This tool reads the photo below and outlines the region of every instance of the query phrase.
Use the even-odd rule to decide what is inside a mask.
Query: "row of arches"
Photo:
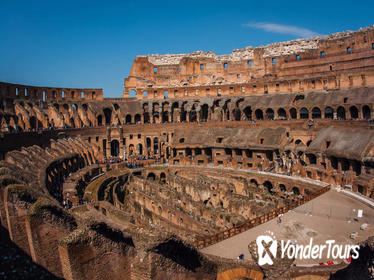
[[[299,111],[299,119],[318,119],[322,118],[329,119],[334,119],[336,113],[336,118],[341,120],[345,120],[348,118],[352,119],[356,119],[360,118],[360,112],[356,106],[350,106],[347,113],[345,107],[341,106],[337,107],[336,111],[331,107],[324,107],[323,114],[319,107],[314,107],[310,112],[306,107],[302,107]],[[283,108],[279,108],[275,115],[274,109],[268,108],[265,112],[260,109],[255,110],[255,118],[259,120],[263,120],[265,119],[269,120],[280,119],[298,119],[298,112],[295,108],[291,108],[288,113]],[[362,118],[367,120],[371,119],[371,110],[369,106],[366,105],[362,107]],[[246,116],[250,119],[249,112],[252,111],[248,108],[245,108],[244,111]]]

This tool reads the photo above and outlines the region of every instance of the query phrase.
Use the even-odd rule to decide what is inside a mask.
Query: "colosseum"
[[[238,280],[243,279],[374,279],[374,26],[325,36],[233,50],[231,54],[223,55],[199,51],[187,54],[136,56],[129,76],[124,78],[123,98],[104,98],[102,88],[53,88],[0,82],[0,202],[2,279],[129,279],[133,280],[192,279]],[[359,256],[334,259],[331,255],[320,259],[272,258],[273,264],[259,265],[260,251],[255,237],[271,233],[278,240],[290,240],[295,244],[308,244],[311,237],[319,245],[332,238],[339,244],[359,245]],[[267,255],[272,247],[263,245]]]

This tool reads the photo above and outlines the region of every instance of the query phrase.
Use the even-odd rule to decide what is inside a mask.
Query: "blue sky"
[[[374,1],[240,1],[176,1],[84,1],[0,0],[0,81],[34,85],[64,87],[95,87],[104,88],[104,97],[118,97],[122,95],[124,78],[128,75],[133,61],[136,55],[192,52],[198,50],[213,51],[217,54],[231,53],[233,49],[259,45],[311,36],[315,34],[328,34],[340,31],[357,29],[374,24],[373,15]]]

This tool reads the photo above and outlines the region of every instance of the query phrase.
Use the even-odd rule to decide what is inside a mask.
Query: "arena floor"
[[[244,258],[249,259],[250,255],[247,248],[249,243],[254,240],[260,235],[266,234],[267,230],[273,232],[277,240],[290,240],[295,241],[299,244],[308,244],[311,236],[313,239],[313,244],[325,244],[325,241],[333,239],[339,244],[353,244],[367,239],[374,232],[374,209],[344,194],[338,192],[334,189],[299,207],[285,214],[280,225],[275,219],[242,233],[201,250],[202,252],[227,258],[237,258],[240,254],[244,254]],[[332,259],[323,258],[315,261],[305,260],[296,260],[295,264],[310,264],[314,263],[325,262]],[[363,209],[363,217],[357,219],[357,209]],[[354,240],[349,237],[352,232],[358,232],[358,237]],[[364,223],[368,223],[368,227],[364,230],[360,230],[360,226]]]

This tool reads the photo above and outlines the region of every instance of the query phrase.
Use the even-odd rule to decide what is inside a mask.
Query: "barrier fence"
[[[201,240],[196,241],[194,244],[197,248],[201,249],[219,242],[234,236],[240,233],[255,227],[275,218],[280,214],[283,214],[323,194],[330,190],[330,185],[329,185],[309,195],[304,196],[304,197],[290,203],[284,206],[271,211],[263,215],[252,219],[248,221],[243,224],[239,225]]]

